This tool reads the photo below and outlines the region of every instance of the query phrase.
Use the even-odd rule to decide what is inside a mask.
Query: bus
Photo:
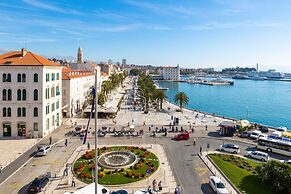
[[[291,142],[284,139],[277,139],[264,137],[260,137],[258,141],[258,143],[257,148],[271,152],[279,154],[284,155],[291,157]]]

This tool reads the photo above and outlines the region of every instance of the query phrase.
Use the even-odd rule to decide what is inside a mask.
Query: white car
[[[238,146],[234,144],[222,144],[224,145],[220,145],[219,150],[222,151],[231,153],[236,154],[240,152],[239,146]]]
[[[287,160],[280,160],[281,162],[287,164],[291,165],[291,159]]]
[[[47,146],[43,145],[44,146],[40,146],[38,147],[38,151],[36,155],[39,156],[43,156],[47,155],[47,153],[51,150],[51,146]]]
[[[246,156],[250,158],[252,158],[263,161],[263,162],[267,162],[269,159],[269,157],[267,153],[259,151],[251,151],[247,152]]]
[[[224,184],[221,180],[220,178],[214,176],[210,176],[209,181],[209,183],[211,187],[214,191],[217,194],[228,194],[228,190],[226,189]]]
[[[259,137],[262,133],[263,132],[259,131],[255,130],[256,131],[252,131],[250,135],[250,138],[253,139],[258,139]]]

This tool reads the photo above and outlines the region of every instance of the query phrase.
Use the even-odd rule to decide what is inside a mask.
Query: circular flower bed
[[[136,156],[138,160],[133,165],[124,167],[126,168],[112,169],[98,166],[98,184],[111,185],[124,184],[133,182],[138,181],[145,178],[157,170],[159,166],[159,162],[157,156],[146,149],[141,147],[131,146],[113,146],[111,147],[103,147],[98,149],[98,156],[103,156],[107,153],[122,152],[129,153]],[[93,183],[93,177],[95,173],[95,150],[91,150],[93,151],[88,151],[84,154],[75,162],[74,167],[74,172],[78,179],[84,182],[89,183]],[[148,174],[145,172],[150,172]]]

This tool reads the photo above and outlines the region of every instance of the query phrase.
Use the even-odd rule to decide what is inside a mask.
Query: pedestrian
[[[182,190],[181,186],[179,184],[177,188],[178,190],[178,194],[181,194]]]
[[[158,186],[159,192],[163,191],[162,190],[162,183],[163,182],[159,181]]]
[[[153,192],[151,186],[150,187],[149,185],[147,190],[149,194],[153,194]]]
[[[76,178],[72,177],[72,181],[71,186],[74,187],[75,187],[75,179]]]
[[[87,146],[88,150],[90,150],[90,143],[88,141]]]
[[[50,146],[52,142],[52,137],[50,135],[49,142]]]
[[[0,175],[2,171],[2,165],[0,165]]]
[[[68,142],[66,138],[65,140],[65,145],[66,147]]]
[[[202,147],[200,145],[200,155],[202,155]]]
[[[206,124],[205,127],[206,132],[208,127]]]
[[[153,190],[156,191],[157,191],[157,180],[155,178],[152,183]]]
[[[196,140],[197,139],[193,138],[193,146],[197,145],[196,144]]]
[[[174,194],[180,194],[178,192],[178,188],[176,187],[174,191]]]
[[[67,166],[64,170],[63,175],[64,176],[68,176],[68,168]]]

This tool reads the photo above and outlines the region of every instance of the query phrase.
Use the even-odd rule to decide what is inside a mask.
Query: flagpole
[[[97,72],[98,72],[96,67],[95,70],[95,194],[97,194],[98,177],[98,133],[97,135],[98,127],[98,121],[97,123],[98,117],[98,82],[97,78],[98,78]]]

